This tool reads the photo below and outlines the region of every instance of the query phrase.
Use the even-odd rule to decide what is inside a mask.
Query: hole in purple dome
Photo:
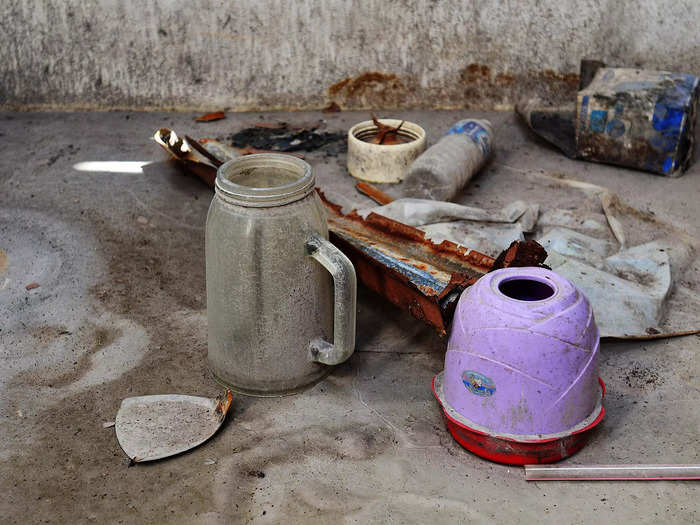
[[[501,282],[498,287],[501,293],[510,298],[522,301],[538,301],[546,299],[554,295],[555,291],[553,287],[541,281],[528,278],[512,278]]]

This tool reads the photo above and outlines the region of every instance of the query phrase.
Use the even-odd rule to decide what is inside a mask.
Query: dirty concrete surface
[[[540,0],[536,2],[435,0],[284,2],[277,0],[243,0],[232,4],[217,0],[159,1],[146,3],[136,0],[98,0],[91,2],[67,2],[60,0],[6,0],[0,3],[0,32],[5,37],[0,50],[0,106],[58,108],[199,108],[205,110],[279,108],[304,109],[320,108],[335,99],[344,109],[374,107],[511,108],[521,95],[536,93],[547,99],[567,91],[573,97],[581,57],[597,58],[611,65],[696,73],[700,73],[700,34],[690,21],[700,19],[700,3],[693,0],[639,0],[631,3],[614,0]]]
[[[360,288],[356,353],[326,379],[302,394],[276,399],[236,397],[222,430],[202,446],[178,457],[131,468],[106,421],[113,421],[123,397],[169,393],[215,396],[221,391],[206,368],[204,223],[212,192],[199,181],[184,174],[149,137],[163,125],[196,136],[224,137],[259,120],[301,122],[325,118],[327,131],[341,131],[368,116],[364,113],[237,114],[209,124],[194,124],[194,114],[142,113],[5,113],[0,113],[0,136],[5,154],[0,161],[0,248],[7,257],[0,257],[0,347],[3,363],[0,374],[0,520],[4,523],[112,522],[117,523],[229,523],[506,522],[579,523],[604,520],[685,523],[699,521],[697,482],[579,482],[525,483],[523,469],[490,463],[466,452],[450,437],[430,389],[430,378],[442,369],[445,343],[428,328],[364,289]],[[700,338],[693,336],[673,340],[603,343],[600,374],[607,383],[606,418],[589,445],[566,463],[690,463],[699,461]],[[478,206],[516,198],[517,189],[496,187],[500,174],[512,169],[543,170],[606,186],[640,209],[677,224],[700,238],[700,163],[678,180],[607,166],[573,161],[531,136],[512,113],[406,111],[379,114],[422,123],[433,142],[451,123],[466,116],[493,119],[498,137],[497,158],[466,190],[460,202]],[[307,153],[321,186],[351,193],[355,182],[345,171],[345,156]],[[75,164],[90,161],[113,161],[116,172],[78,171]],[[128,174],[126,161],[151,161],[141,170]],[[698,262],[685,286],[698,290]]]

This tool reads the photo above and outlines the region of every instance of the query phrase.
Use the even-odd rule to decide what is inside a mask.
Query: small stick
[[[666,333],[658,333],[643,335],[608,336],[603,336],[602,339],[633,340],[651,340],[671,338],[700,334],[700,330],[696,329],[696,330],[679,331]]]
[[[382,144],[386,138],[388,134],[393,133],[397,135],[398,137],[398,132],[403,125],[405,121],[401,121],[401,122],[397,127],[386,130],[384,132],[381,137],[378,144]]]
[[[185,135],[185,138],[190,146],[210,161],[217,168],[224,163],[218,159],[195,140],[189,136]]]
[[[377,144],[383,144],[387,136],[391,133],[395,134],[398,138],[398,132],[403,125],[405,121],[401,121],[401,122],[397,127],[393,128],[385,124],[381,123],[372,112],[371,117],[373,122],[377,129],[376,134]]]
[[[700,479],[700,464],[638,464],[628,465],[525,465],[526,481],[537,481],[616,480],[636,481],[641,480],[685,480]]]
[[[376,187],[371,184],[366,182],[361,181],[356,184],[356,189],[361,193],[365,195],[381,205],[386,205],[393,201],[394,199]]]

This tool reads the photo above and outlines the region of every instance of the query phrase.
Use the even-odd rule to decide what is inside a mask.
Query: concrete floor
[[[195,136],[224,136],[261,118],[259,114],[237,114],[217,123],[195,124],[188,114],[113,113],[0,113],[0,142],[5,153],[0,161],[0,248],[7,254],[9,267],[0,277],[0,347],[3,363],[0,374],[0,520],[4,523],[50,522],[181,523],[357,523],[450,522],[573,523],[623,521],[690,523],[699,521],[697,482],[579,482],[525,483],[523,470],[487,462],[465,451],[451,439],[430,389],[431,376],[441,370],[445,342],[411,318],[365,290],[360,289],[357,352],[325,380],[303,394],[279,399],[236,398],[226,424],[210,442],[179,457],[130,468],[111,428],[103,429],[103,422],[112,421],[124,396],[179,392],[215,396],[220,390],[207,370],[203,227],[212,191],[174,165],[149,137],[161,125]],[[601,374],[608,386],[606,419],[588,446],[568,463],[688,463],[700,461],[700,362],[697,336],[654,342],[605,343],[602,347]],[[499,130],[497,159],[466,191],[463,203],[495,202],[515,197],[494,182],[510,168],[542,170],[608,186],[640,209],[677,224],[700,238],[700,163],[676,181],[612,167],[571,161],[529,135],[510,113],[468,113],[491,118]],[[352,193],[353,181],[344,171],[344,156],[330,157],[317,153],[307,155],[322,186]],[[281,118],[295,123],[326,117],[328,130],[342,130],[367,116],[363,113],[264,114],[265,121]],[[464,112],[387,112],[421,123],[434,138]],[[155,161],[136,174],[77,171],[73,166],[83,161]],[[40,287],[27,291],[24,286],[34,281]]]

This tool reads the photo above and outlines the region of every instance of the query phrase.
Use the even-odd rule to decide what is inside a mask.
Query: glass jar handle
[[[333,344],[319,337],[311,341],[309,345],[310,354],[313,361],[329,365],[341,364],[353,354],[355,343],[356,315],[356,300],[357,286],[355,270],[349,259],[336,247],[327,240],[315,232],[305,243],[306,253],[321,264],[333,277],[335,295]]]

